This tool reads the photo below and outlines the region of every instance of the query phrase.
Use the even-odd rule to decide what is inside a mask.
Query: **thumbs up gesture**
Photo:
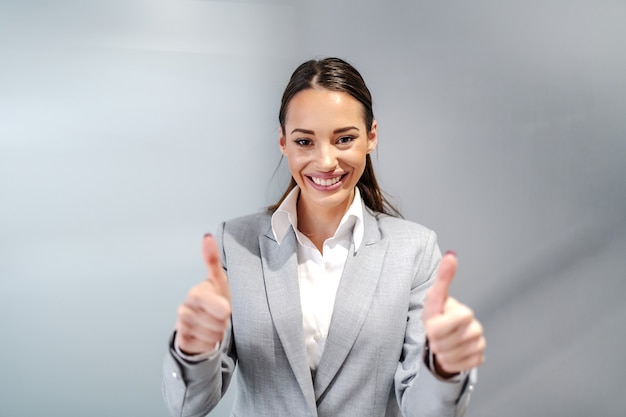
[[[179,307],[176,325],[176,344],[185,354],[194,355],[214,351],[217,345],[223,338],[225,329],[227,328],[231,311],[231,296],[226,274],[222,267],[216,240],[210,235],[206,235],[203,240],[202,253],[208,272],[206,280],[195,286],[189,291],[185,300]]]
[[[426,335],[431,350],[435,356],[434,368],[436,373],[443,378],[448,378],[464,370],[468,370],[483,363],[486,344],[483,334],[483,328],[470,309],[453,298],[448,296],[448,289],[455,275],[457,267],[457,259],[455,253],[447,252],[443,257],[440,264],[435,282],[426,295],[423,314],[423,318],[426,330]]]

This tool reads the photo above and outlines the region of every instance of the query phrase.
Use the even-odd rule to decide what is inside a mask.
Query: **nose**
[[[328,172],[332,171],[336,168],[338,164],[337,159],[337,151],[334,147],[329,144],[324,144],[319,146],[316,158],[317,165],[321,172]]]

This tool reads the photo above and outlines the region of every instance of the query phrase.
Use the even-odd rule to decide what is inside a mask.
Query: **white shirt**
[[[297,229],[297,209],[296,205],[300,189],[296,186],[289,194],[272,216],[272,230],[279,245],[291,228],[295,231],[298,243],[297,248],[298,276],[293,279],[299,279],[300,297],[303,319],[303,330],[310,369],[315,372],[319,364],[328,335],[337,290],[344,268],[348,252],[353,242],[355,253],[362,242],[364,230],[363,221],[363,205],[358,188],[355,188],[355,195],[353,201],[341,220],[334,236],[324,241],[321,254],[310,239]]]

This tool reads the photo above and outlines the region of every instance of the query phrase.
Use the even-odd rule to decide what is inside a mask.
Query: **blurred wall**
[[[204,277],[199,245],[203,232],[212,230],[222,220],[257,210],[274,201],[284,185],[284,169],[273,175],[279,159],[276,116],[282,89],[295,66],[310,57],[341,56],[358,66],[373,92],[380,144],[375,159],[382,185],[408,218],[437,230],[442,248],[456,250],[461,263],[452,294],[472,307],[485,326],[489,349],[467,416],[623,416],[626,410],[620,397],[626,339],[621,329],[626,321],[626,129],[626,28],[626,3],[613,1],[472,2],[398,1],[192,1],[188,0],[23,2],[0,0],[0,364],[5,376],[0,384],[0,416],[167,416],[160,394],[161,362],[178,305],[189,288]],[[228,416],[232,392],[212,415]]]

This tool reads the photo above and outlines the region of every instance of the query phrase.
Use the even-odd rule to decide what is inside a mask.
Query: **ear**
[[[375,120],[372,122],[372,126],[370,131],[368,134],[368,148],[367,152],[368,154],[374,151],[377,145],[377,123]]]
[[[285,154],[286,140],[282,127],[279,124],[279,147],[282,154],[286,156]]]

